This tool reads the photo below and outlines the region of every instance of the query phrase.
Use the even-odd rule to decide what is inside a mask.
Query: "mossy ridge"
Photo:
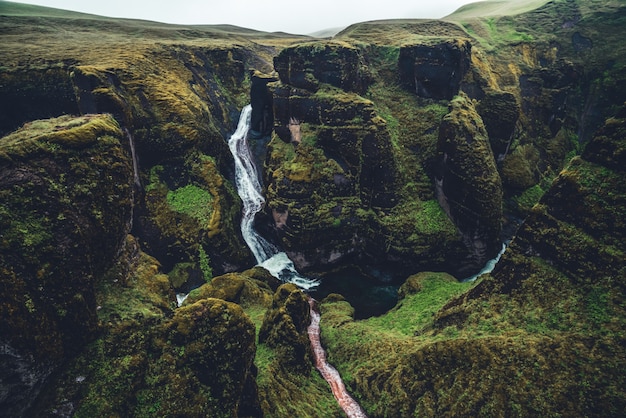
[[[452,37],[463,38],[467,35],[460,25],[453,22],[448,22],[440,20],[398,19],[391,20],[382,20],[358,23],[350,26],[336,35],[335,39],[344,40],[350,42],[359,42],[371,44],[379,46],[400,46],[404,44],[422,43],[427,44],[435,44],[444,39],[448,39]]]
[[[256,391],[249,393],[245,382],[252,378],[252,364],[254,353],[254,325],[239,306],[222,300],[204,298],[174,311],[174,295],[165,275],[159,272],[157,261],[140,250],[134,238],[129,236],[126,247],[116,265],[109,273],[101,287],[98,297],[102,307],[98,313],[106,332],[69,364],[55,384],[42,408],[57,408],[70,400],[75,406],[73,413],[77,417],[99,415],[160,416],[180,413],[190,416],[234,416],[238,411],[254,411],[254,405],[241,400],[245,394],[256,401]]]
[[[591,331],[585,328],[571,332],[567,326],[577,319],[566,317],[572,306],[566,303],[549,313],[541,309],[528,311],[527,306],[499,302],[498,309],[494,311],[497,298],[475,311],[494,316],[494,321],[472,316],[461,327],[454,324],[431,327],[433,317],[427,314],[441,308],[448,299],[472,284],[460,284],[450,281],[456,289],[437,300],[436,294],[433,305],[422,314],[415,307],[420,293],[402,300],[395,309],[384,316],[363,321],[353,321],[350,306],[345,302],[323,303],[323,339],[331,360],[369,413],[377,416],[422,415],[430,416],[449,411],[454,414],[507,412],[519,417],[526,413],[556,414],[583,409],[590,411],[602,410],[614,417],[619,407],[625,400],[612,379],[620,380],[613,369],[620,362],[607,362],[602,356],[616,349],[610,335],[597,337],[599,342],[590,349],[584,342]],[[582,302],[595,321],[607,316],[605,290],[599,288]],[[562,382],[548,390],[540,383],[546,380]],[[606,388],[603,397],[596,397],[594,388]],[[455,376],[453,385],[446,379],[447,371]],[[425,323],[414,338],[415,324]],[[426,289],[422,301],[428,301],[430,291]],[[575,362],[563,363],[563,358],[574,358]],[[567,394],[572,391],[578,394],[573,400]],[[604,354],[592,355],[592,350],[599,350]],[[599,369],[605,374],[600,376],[592,371]],[[523,320],[515,313],[522,313]]]
[[[16,131],[0,139],[0,157],[7,159],[25,157],[39,150],[49,153],[53,153],[61,147],[70,148],[80,148],[88,146],[100,140],[106,141],[108,137],[122,138],[122,134],[118,123],[109,115],[89,115],[77,117],[68,115],[57,118],[28,122]]]
[[[281,342],[270,338],[271,341],[258,342],[254,362],[257,369],[257,381],[260,405],[264,416],[271,417],[286,417],[304,415],[313,417],[344,416],[331,392],[328,384],[314,368],[310,362],[306,363],[306,367],[293,367],[293,359],[290,354],[292,351],[287,342]],[[262,330],[267,335],[272,315],[268,315],[268,311],[274,308],[271,300],[264,299],[263,303],[247,303],[245,310],[256,326],[257,341]],[[284,307],[279,310],[279,315],[294,318],[295,312],[292,307]],[[290,332],[288,325],[281,325],[282,330],[276,330],[273,332]],[[291,297],[291,301],[286,304],[294,303],[297,298]],[[285,324],[291,322],[282,318]]]

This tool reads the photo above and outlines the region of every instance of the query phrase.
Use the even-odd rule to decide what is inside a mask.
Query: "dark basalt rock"
[[[463,236],[470,255],[467,261],[470,269],[480,267],[487,260],[494,257],[502,247],[500,239],[502,210],[502,185],[490,146],[488,137],[483,123],[470,100],[465,96],[460,96],[451,101],[451,112],[444,117],[439,130],[438,150],[441,160],[441,171],[437,179],[439,200]]]
[[[269,135],[272,133],[274,122],[272,96],[266,84],[277,81],[277,78],[256,71],[251,73],[251,83],[250,94],[252,110],[251,121],[251,130],[254,137],[261,137]]]
[[[0,345],[3,349],[0,392],[5,394],[0,403],[7,415],[18,415],[34,398],[43,380],[63,361],[76,353],[93,338],[98,327],[94,286],[120,248],[130,227],[132,200],[132,162],[119,141],[126,141],[117,123],[108,114],[73,118],[67,117],[33,122],[0,140],[0,228],[3,232],[0,241]]]
[[[384,120],[377,115],[372,102],[352,93],[325,87],[314,93],[280,83],[269,85],[273,93],[275,131],[280,139],[288,144],[270,143],[265,170],[265,183],[267,187],[267,205],[277,233],[285,249],[300,269],[315,268],[337,263],[342,259],[359,251],[358,235],[370,228],[363,225],[367,221],[359,209],[366,208],[391,208],[397,203],[395,184],[397,176],[396,164],[391,148],[391,139]],[[293,119],[298,121],[302,137],[308,139],[300,143],[292,143],[289,125]],[[287,147],[296,153],[290,162],[286,157]],[[307,140],[313,138],[315,145]]]
[[[37,70],[33,69],[25,72],[0,72],[0,85],[2,85],[2,93],[0,97],[0,135],[4,135],[16,129],[26,122],[34,120],[56,117],[66,114],[79,114],[79,109],[68,67],[63,68],[48,68]]]
[[[283,83],[314,92],[319,88],[319,83],[326,83],[347,91],[362,93],[366,90],[369,81],[369,77],[363,57],[358,49],[346,43],[330,42],[305,44],[290,48],[283,49],[278,56],[274,58],[274,67]]]
[[[615,117],[607,120],[604,126],[595,136],[593,140],[586,147],[582,156],[587,161],[602,165],[612,170],[618,171],[622,171],[626,170],[626,122],[626,104],[618,112]]]
[[[471,43],[466,40],[452,40],[433,45],[418,44],[401,47],[398,63],[399,74],[401,83],[408,89],[421,97],[436,99],[452,99],[454,95],[458,93],[462,79],[470,67],[471,57]]]
[[[490,92],[482,98],[476,110],[480,115],[487,131],[491,147],[494,154],[497,157],[505,155],[513,138],[515,129],[520,113],[520,108],[514,95],[507,92]]]

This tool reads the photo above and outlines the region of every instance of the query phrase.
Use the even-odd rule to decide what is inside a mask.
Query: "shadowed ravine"
[[[318,281],[300,276],[291,260],[273,244],[268,241],[257,233],[253,226],[255,214],[263,208],[265,201],[247,140],[251,117],[252,106],[248,105],[242,109],[236,132],[229,139],[228,144],[235,161],[235,170],[237,191],[243,203],[241,229],[244,238],[254,255],[258,263],[284,282],[291,282],[304,289],[312,289],[318,285]],[[349,417],[366,417],[362,409],[347,392],[344,384],[338,372],[326,362],[325,352],[321,345],[319,324],[321,316],[314,309],[314,300],[309,298],[311,322],[308,328],[308,333],[315,359],[316,367],[329,384],[333,394],[341,407]]]

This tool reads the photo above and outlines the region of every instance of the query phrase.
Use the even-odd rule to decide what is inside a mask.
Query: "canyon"
[[[0,313],[0,416],[342,416],[343,412],[317,368],[312,341],[320,342],[347,389],[368,416],[620,416],[626,406],[625,345],[626,225],[626,50],[623,46],[626,5],[614,0],[552,0],[521,10],[511,2],[483,2],[463,7],[445,19],[364,22],[350,26],[331,38],[316,38],[222,26],[182,26],[92,16],[0,1]],[[261,194],[254,212],[248,212],[229,138],[236,137],[241,110],[246,111],[248,151],[246,162],[258,171],[248,179]],[[504,241],[508,245],[492,271],[466,282],[502,251]],[[258,250],[249,242],[251,231],[267,242]],[[310,296],[318,300],[318,311],[311,311]],[[291,263],[289,275],[275,266]],[[391,302],[373,309],[391,293]]]

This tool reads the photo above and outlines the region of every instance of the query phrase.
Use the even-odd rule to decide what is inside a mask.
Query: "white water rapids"
[[[297,272],[294,265],[285,252],[280,251],[276,246],[259,235],[254,228],[254,216],[264,207],[265,203],[257,171],[248,144],[247,139],[251,118],[252,105],[248,105],[242,109],[237,129],[229,139],[228,144],[235,161],[235,174],[237,191],[243,203],[241,230],[244,239],[254,255],[258,264],[268,270],[273,276],[278,277],[281,281],[295,283],[298,287],[308,290],[315,288],[320,283],[316,280],[304,277]],[[345,386],[337,370],[326,362],[326,355],[320,341],[320,315],[315,311],[313,299],[309,298],[311,317],[311,323],[308,328],[308,333],[315,360],[315,366],[331,387],[332,392],[341,407],[349,418],[357,418],[366,417],[365,413],[355,400],[347,393]]]
[[[254,219],[256,214],[263,209],[265,202],[257,171],[248,144],[247,137],[250,125],[252,106],[247,104],[242,110],[237,128],[230,138],[228,144],[235,161],[235,173],[237,190],[243,204],[241,230],[243,237],[253,254],[258,264],[267,269],[270,273],[284,282],[290,282],[306,290],[310,290],[318,285],[319,281],[301,276],[288,256],[274,245],[258,234],[254,228]]]

